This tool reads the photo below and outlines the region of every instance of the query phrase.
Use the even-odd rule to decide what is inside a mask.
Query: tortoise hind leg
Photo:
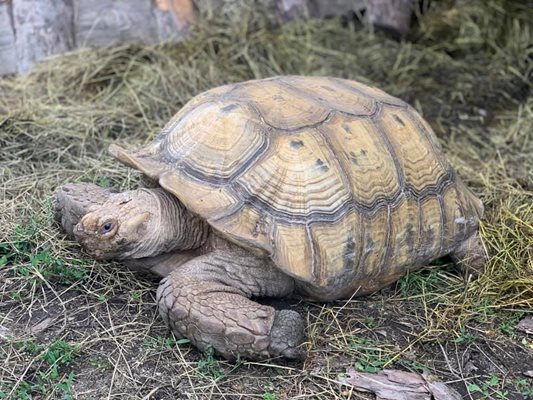
[[[451,256],[457,267],[465,277],[471,276],[478,277],[483,272],[485,264],[488,258],[484,247],[480,237],[479,232],[475,232],[473,235],[461,243],[451,254]]]
[[[301,359],[305,354],[300,346],[304,339],[304,324],[301,316],[294,311],[286,310],[278,311],[271,307],[259,304],[249,299],[253,296],[278,297],[291,295],[294,290],[294,281],[265,260],[250,255],[239,249],[231,251],[220,250],[195,258],[173,272],[163,280],[158,290],[157,296],[160,314],[177,335],[187,338],[201,350],[205,350],[210,346],[218,353],[228,359],[234,359],[239,356],[251,359],[262,359],[278,356]]]

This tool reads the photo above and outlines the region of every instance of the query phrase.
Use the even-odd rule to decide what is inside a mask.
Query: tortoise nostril
[[[73,227],[73,234],[76,236],[83,232],[83,227],[81,221]]]
[[[85,217],[84,217],[78,222],[77,227],[80,231],[83,230],[84,230],[85,226]]]

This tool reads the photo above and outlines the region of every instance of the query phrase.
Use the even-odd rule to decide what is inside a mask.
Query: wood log
[[[76,28],[75,36],[78,47],[94,46],[98,47],[107,46],[118,43],[128,43],[132,42],[150,44],[157,41],[158,34],[153,15],[151,1],[143,0],[76,0],[75,5],[75,15],[74,24]]]
[[[15,41],[17,58],[17,68],[20,74],[24,74],[37,62],[46,57],[70,50],[74,48],[72,19],[72,5],[71,0],[13,0],[13,24],[16,35]]]
[[[155,21],[158,33],[158,38],[163,41],[170,40],[180,39],[187,35],[191,26],[197,20],[197,13],[191,0],[155,0],[154,7],[154,11]]]
[[[236,0],[0,0],[0,75],[17,72],[25,74],[35,62],[52,55],[79,47],[90,46],[98,47],[133,42],[151,44],[163,41],[181,39],[188,33],[189,27],[198,19],[195,5],[211,12],[206,15],[225,13],[238,17],[244,6],[243,2]],[[343,15],[361,11],[367,6],[366,18],[372,24],[396,32],[400,36],[405,35],[409,28],[412,0],[255,0],[250,4],[266,13],[279,23],[293,19],[324,18]]]
[[[11,4],[6,1],[0,1],[0,75],[17,73],[16,49],[15,46],[15,35],[13,29],[11,18]]]
[[[365,6],[364,0],[275,0],[275,5],[279,15],[283,21],[299,19],[318,18],[320,19],[329,17],[340,16],[355,12],[361,11]]]
[[[287,21],[299,19],[306,19],[311,17],[311,12],[310,7],[311,5],[308,0],[275,0],[275,5],[277,13],[282,21]]]
[[[338,16],[347,15],[355,12],[359,12],[365,8],[365,0],[323,0],[321,1],[311,1],[312,4],[314,4],[314,8],[312,11],[312,16],[319,19]]]
[[[390,33],[399,38],[406,36],[409,31],[413,6],[413,0],[367,0],[367,6],[365,16],[367,22],[378,28]]]

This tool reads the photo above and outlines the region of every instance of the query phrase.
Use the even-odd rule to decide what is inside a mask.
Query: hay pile
[[[417,333],[422,343],[452,343],[463,336],[466,328],[497,324],[533,307],[533,99],[531,92],[533,73],[532,8],[522,1],[442,1],[420,20],[410,42],[398,43],[368,30],[356,22],[336,20],[297,22],[278,27],[251,10],[238,17],[233,12],[207,20],[188,41],[175,45],[86,50],[55,58],[38,66],[27,77],[0,79],[0,239],[0,357],[6,359],[0,370],[0,394],[23,397],[27,393],[40,393],[50,399],[72,390],[99,398],[82,384],[86,377],[113,383],[108,396],[127,393],[141,397],[140,378],[114,378],[121,360],[113,360],[113,368],[97,376],[85,369],[87,363],[72,364],[77,377],[68,384],[68,363],[58,365],[58,377],[50,378],[50,367],[43,359],[47,343],[60,338],[79,346],[78,357],[95,358],[94,341],[109,334],[108,320],[90,332],[73,328],[66,320],[62,332],[34,339],[41,347],[33,353],[27,346],[36,315],[55,304],[61,314],[80,302],[90,311],[108,303],[107,317],[114,316],[114,326],[127,327],[126,340],[111,339],[128,355],[130,341],[145,338],[154,328],[163,338],[167,336],[153,309],[153,283],[119,267],[85,260],[74,243],[68,242],[50,220],[50,197],[57,186],[70,181],[90,181],[123,189],[135,186],[139,175],[115,163],[105,152],[111,142],[135,147],[148,141],[185,102],[199,92],[225,83],[280,74],[328,75],[360,80],[377,86],[415,106],[433,126],[456,170],[482,199],[487,209],[481,232],[492,257],[482,278],[465,286],[451,268],[440,268],[409,275],[393,288],[365,301],[411,304],[401,312],[419,328]],[[268,377],[273,393],[281,386],[288,385],[276,398],[299,394],[341,398],[341,390],[330,380],[351,363],[348,359],[321,371],[327,359],[341,352],[358,357],[369,349],[346,340],[356,332],[349,319],[340,318],[334,304],[324,308],[305,304],[311,324],[309,332],[314,377],[307,377],[297,366],[265,373],[264,367],[246,363],[246,374]],[[170,396],[177,387],[201,397],[210,393],[264,393],[265,389],[251,382],[227,381],[234,369],[223,362],[212,367],[225,373],[226,379],[207,373],[199,377],[192,372],[218,362],[208,355],[199,360],[208,364],[196,365],[194,350],[187,349],[192,355],[179,354],[180,367],[163,367],[160,382],[167,382],[166,373],[189,378],[166,388]],[[134,293],[142,300],[134,304],[149,317],[120,323],[131,310],[111,313],[114,298]],[[400,362],[406,351],[381,345],[379,367]],[[442,375],[450,373],[432,363],[428,366]],[[516,384],[502,385],[502,390],[518,390]],[[43,371],[50,379],[39,378],[36,371]],[[310,386],[295,385],[310,378]],[[144,394],[157,385],[147,383]],[[332,318],[340,324],[336,329],[330,323]],[[126,357],[124,362],[128,365],[136,361]]]

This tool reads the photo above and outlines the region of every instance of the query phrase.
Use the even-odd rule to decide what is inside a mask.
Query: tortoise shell
[[[404,102],[378,89],[352,81],[325,77],[283,76],[228,85],[213,89],[196,96],[179,111],[150,145],[132,153],[113,145],[110,151],[122,162],[140,170],[178,198],[188,209],[204,218],[221,235],[242,246],[270,257],[279,268],[288,274],[315,287],[334,287],[356,280],[368,286],[366,292],[372,290],[372,280],[379,281],[376,288],[395,279],[409,268],[423,264],[449,253],[476,230],[483,206],[459,179],[446,160],[432,130],[419,114]]]

